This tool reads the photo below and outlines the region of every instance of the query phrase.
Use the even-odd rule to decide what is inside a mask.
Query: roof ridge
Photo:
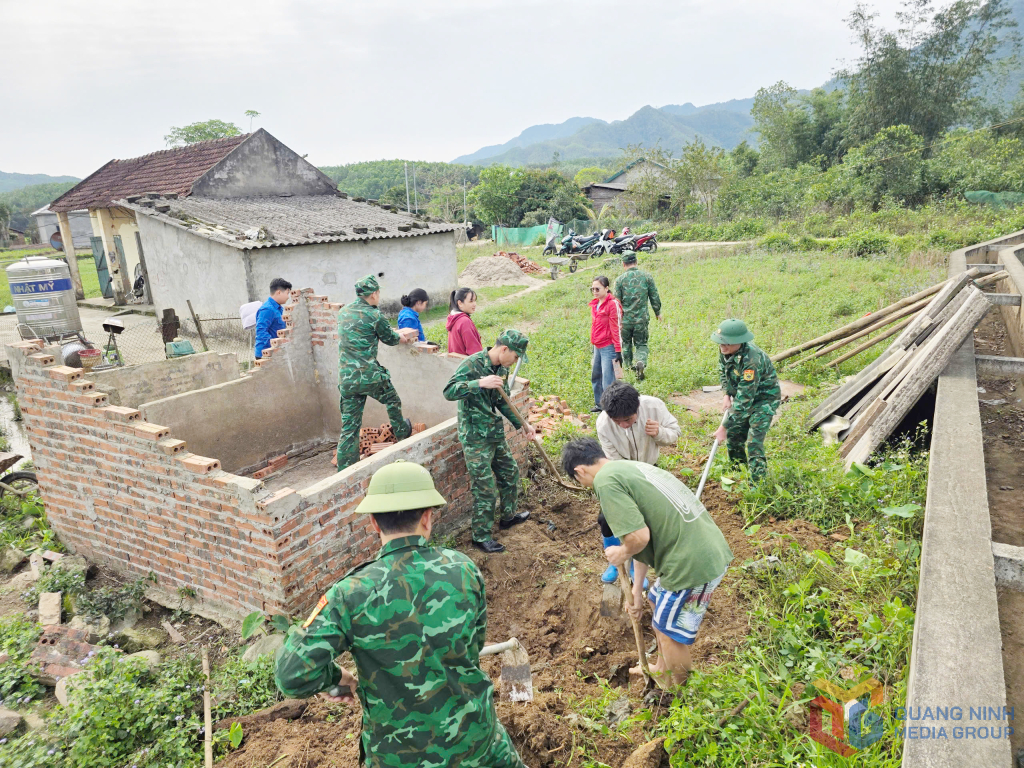
[[[111,162],[116,163],[124,163],[132,161],[137,161],[154,158],[158,156],[168,156],[172,154],[209,147],[218,143],[226,143],[230,141],[240,143],[254,134],[252,132],[246,133],[212,139],[199,142],[195,142],[178,147],[172,147],[162,150],[158,150],[139,156],[131,158],[116,158]]]

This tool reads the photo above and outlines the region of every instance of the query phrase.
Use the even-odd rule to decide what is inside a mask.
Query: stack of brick
[[[578,427],[585,427],[591,418],[589,413],[575,414],[566,400],[553,395],[549,395],[532,401],[527,417],[530,422],[541,435],[554,430],[563,422],[567,421]]]
[[[365,458],[389,447],[397,442],[391,423],[386,423],[377,428],[360,428],[360,459]],[[425,423],[412,423],[412,434],[417,434],[426,430]]]
[[[252,477],[255,479],[261,480],[270,475],[284,468],[288,461],[287,455],[282,454],[269,460],[265,468],[253,472]]]
[[[538,264],[517,253],[499,252],[495,256],[505,257],[511,260],[526,274],[530,274],[539,273],[544,271]]]

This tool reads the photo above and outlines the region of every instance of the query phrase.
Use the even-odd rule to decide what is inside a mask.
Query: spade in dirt
[[[533,694],[532,675],[528,655],[525,649],[515,637],[505,642],[486,646],[480,651],[480,656],[501,654],[501,699],[514,702],[528,702],[533,700]]]
[[[559,485],[569,490],[578,491],[585,491],[585,488],[567,483],[563,480],[559,471],[551,459],[544,450],[539,436],[534,439],[534,442],[553,477]],[[523,425],[527,425],[528,421],[513,403],[502,387],[498,387],[497,390],[501,396],[512,410],[517,416]]]

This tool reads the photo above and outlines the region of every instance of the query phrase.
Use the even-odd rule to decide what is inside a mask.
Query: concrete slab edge
[[[1015,546],[993,542],[992,549],[994,560],[994,573],[997,586],[1010,588],[1016,591],[1024,592],[1024,547]]]

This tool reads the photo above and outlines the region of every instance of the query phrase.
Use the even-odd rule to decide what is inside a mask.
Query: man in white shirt
[[[602,411],[596,422],[597,435],[605,455],[609,460],[632,460],[654,465],[660,456],[659,445],[676,446],[681,433],[678,422],[661,400],[652,396],[640,395],[634,387],[624,382],[615,382],[606,389],[602,395],[600,404]],[[604,583],[614,583],[618,577],[616,565],[610,565],[601,577]],[[603,536],[605,548],[621,545],[619,540],[613,536]]]

